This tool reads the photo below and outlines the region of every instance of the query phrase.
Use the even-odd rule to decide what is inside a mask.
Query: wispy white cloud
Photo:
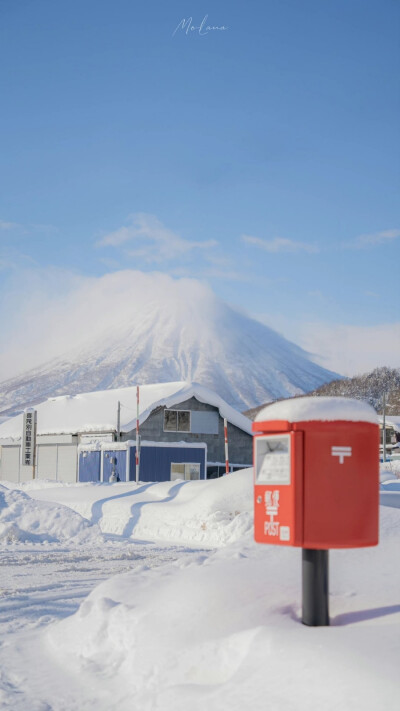
[[[0,359],[0,371],[3,379],[57,356],[64,355],[72,347],[83,346],[87,339],[100,338],[106,329],[112,330],[117,323],[133,323],[139,314],[144,317],[154,298],[164,299],[171,290],[178,289],[183,300],[188,289],[195,289],[199,302],[207,298],[211,309],[214,303],[211,290],[204,281],[197,279],[175,279],[159,272],[146,273],[127,269],[106,274],[100,277],[84,276],[71,271],[24,262],[23,266],[10,270],[10,275],[2,289],[2,315],[0,327],[3,343]],[[328,369],[347,375],[365,372],[382,365],[399,367],[400,340],[400,323],[367,326],[336,324],[312,321],[305,316],[303,323],[293,316],[281,313],[274,307],[271,311],[272,319],[267,315],[254,316],[315,355],[313,359]],[[216,278],[240,280],[240,273],[222,269],[213,273]]]
[[[189,292],[204,318],[213,311],[216,300],[211,288],[200,280],[187,278],[175,279],[162,272],[144,272],[128,269],[116,271],[97,277],[81,275],[74,272],[53,267],[20,269],[11,276],[2,294],[2,304],[4,308],[0,316],[0,328],[3,344],[0,354],[0,368],[1,380],[18,374],[60,356],[65,357],[72,349],[84,349],[88,341],[92,342],[121,328],[130,330],[139,319],[152,321],[155,301],[167,306],[172,293],[177,296],[176,302],[184,303]]]
[[[22,227],[17,223],[4,221],[0,220],[0,230],[6,231]]]
[[[360,249],[369,248],[383,244],[389,244],[400,237],[400,229],[391,229],[368,234],[364,234],[359,236],[352,241],[345,243],[344,247]]]
[[[299,242],[287,238],[277,237],[270,239],[264,239],[254,236],[244,234],[241,237],[242,242],[259,248],[270,253],[289,252],[300,252],[315,253],[319,251],[318,246],[307,243]]]
[[[294,342],[308,352],[316,363],[332,371],[348,376],[365,373],[382,366],[399,367],[400,339],[400,322],[387,323],[367,326],[333,323],[308,319],[304,315],[304,321],[273,309],[270,313],[254,313],[253,317],[279,332],[289,340]]]
[[[399,367],[400,339],[400,323],[381,324],[373,326],[360,326],[314,322],[302,324],[297,337],[297,342],[309,352],[319,354],[314,359],[320,364],[327,368],[348,376],[368,372],[379,366]]]
[[[127,224],[101,238],[97,243],[97,247],[118,247],[125,246],[125,255],[149,263],[157,263],[168,262],[172,260],[192,253],[196,250],[204,251],[214,248],[217,244],[216,240],[198,241],[190,241],[183,238],[175,232],[169,229],[155,216],[147,213],[137,213],[130,216]],[[133,248],[126,249],[126,245],[133,245]]]
[[[16,231],[21,234],[38,233],[46,234],[50,234],[59,232],[59,228],[51,224],[29,223],[24,224],[15,222],[0,220],[0,231]]]

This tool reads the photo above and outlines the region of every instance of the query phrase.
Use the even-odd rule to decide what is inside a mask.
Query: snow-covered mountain
[[[184,279],[176,280],[161,274],[154,290],[154,276],[142,275],[142,281],[132,300],[125,298],[118,308],[105,315],[100,310],[97,318],[85,323],[85,338],[79,337],[82,327],[70,332],[71,348],[64,348],[63,354],[45,361],[29,371],[0,383],[0,413],[13,413],[55,395],[68,394],[140,384],[184,380],[197,382],[213,390],[237,409],[243,410],[264,402],[313,390],[337,376],[314,363],[306,352],[264,325],[235,310],[217,298],[210,288],[195,280]],[[83,319],[85,306],[82,302]]]

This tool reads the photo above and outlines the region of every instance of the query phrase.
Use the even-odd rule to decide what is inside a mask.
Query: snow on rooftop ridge
[[[255,420],[256,422],[273,421],[303,422],[316,420],[329,421],[342,421],[365,422],[378,424],[378,415],[372,407],[365,402],[351,398],[339,397],[322,397],[313,396],[309,397],[301,397],[280,401],[264,408],[259,412]]]
[[[237,411],[222,399],[219,395],[205,387],[197,383],[185,382],[178,382],[174,385],[181,386],[177,391],[170,394],[162,395],[158,401],[154,401],[144,410],[140,411],[139,421],[141,425],[149,416],[154,409],[161,406],[168,408],[172,407],[180,402],[194,397],[199,401],[203,403],[212,405],[218,409],[222,418],[226,418],[230,423],[252,435],[252,423],[248,418]],[[136,419],[133,419],[122,427],[123,431],[128,431],[136,427]],[[149,386],[141,386],[145,388]]]
[[[51,398],[37,406],[37,434],[73,434],[78,432],[97,433],[115,430],[117,421],[117,405],[121,402],[121,431],[126,432],[136,428],[136,385],[130,387],[79,394],[73,396],[67,395]],[[179,381],[166,383],[140,385],[140,400],[139,421],[142,425],[157,406],[171,407],[194,396],[201,402],[215,406],[219,410],[221,417],[225,417],[230,423],[251,434],[251,421],[232,407],[214,392],[196,383]],[[0,438],[8,438],[21,439],[23,415],[19,415],[0,424]]]

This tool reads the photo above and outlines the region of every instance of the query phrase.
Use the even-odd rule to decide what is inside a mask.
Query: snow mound
[[[276,708],[306,711],[310,709],[372,711],[381,708],[394,709],[398,700],[398,643],[400,623],[398,596],[400,568],[392,563],[397,559],[400,530],[400,511],[381,509],[381,545],[376,548],[331,552],[330,561],[331,594],[330,601],[332,627],[308,628],[301,625],[301,553],[299,549],[257,545],[249,541],[235,544],[208,556],[200,553],[190,562],[181,560],[161,568],[131,571],[108,580],[91,593],[76,614],[51,628],[47,638],[59,663],[77,674],[85,673],[85,687],[95,689],[98,684],[106,685],[114,706],[124,711],[132,708],[132,702],[143,711],[154,708],[175,711],[207,709],[211,711]]]
[[[193,543],[211,547],[223,546],[239,540],[253,528],[253,468],[232,473],[219,479],[202,482],[178,482],[171,487],[168,482],[168,495],[164,500],[143,507],[132,532],[135,538],[158,540],[183,543]]]
[[[65,506],[48,502],[41,502],[33,500],[28,494],[18,490],[12,490],[0,485],[0,545],[18,542],[31,543],[60,543],[69,542],[81,544],[100,543],[102,539],[101,533],[98,526],[93,526],[78,514]]]
[[[393,479],[400,479],[400,460],[394,460],[380,464],[380,474],[381,482],[385,478],[389,477]]]
[[[202,481],[170,481],[154,483],[95,483],[47,487],[33,487],[29,489],[29,495],[38,500],[57,502],[69,507],[93,523],[97,523],[104,534],[116,535],[125,538],[211,547],[220,547],[239,540],[253,528],[253,469],[249,468],[232,473],[219,479]]]

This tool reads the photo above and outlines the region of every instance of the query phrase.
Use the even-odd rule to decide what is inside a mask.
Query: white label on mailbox
[[[280,540],[285,541],[289,541],[290,539],[290,527],[288,526],[281,526],[280,529]]]
[[[257,484],[287,485],[290,484],[290,435],[272,435],[257,438],[256,443],[256,480]]]

